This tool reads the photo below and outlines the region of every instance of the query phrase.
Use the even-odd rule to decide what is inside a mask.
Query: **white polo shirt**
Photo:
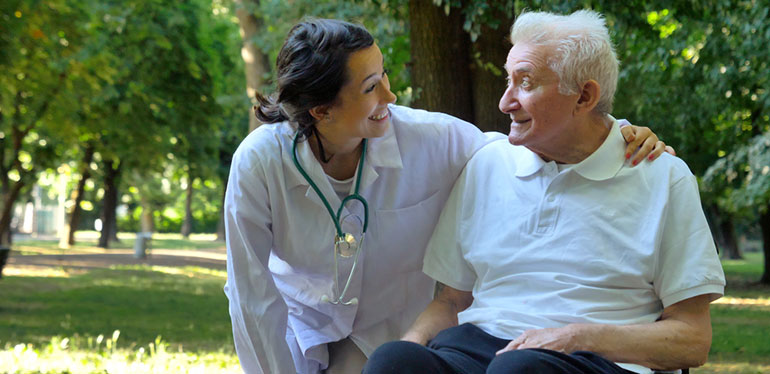
[[[696,180],[682,160],[665,153],[654,162],[645,162],[633,168],[624,164],[625,143],[616,122],[603,144],[587,158],[574,166],[560,169],[555,162],[546,162],[525,147],[511,145],[505,140],[493,142],[477,152],[459,178],[449,198],[427,250],[423,271],[438,281],[460,290],[473,291],[474,301],[470,307],[458,315],[459,323],[471,323],[499,338],[513,339],[526,330],[564,326],[571,323],[625,324],[654,323],[668,305],[699,295],[711,293],[714,300],[723,294],[725,279],[700,202]],[[641,373],[651,371],[638,365],[622,365],[626,368]]]

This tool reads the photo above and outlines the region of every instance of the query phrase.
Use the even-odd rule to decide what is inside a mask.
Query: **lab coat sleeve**
[[[260,373],[273,374],[296,373],[290,351],[285,339],[288,313],[286,305],[278,291],[267,266],[273,238],[271,227],[271,212],[267,187],[267,177],[258,157],[248,157],[248,150],[242,150],[234,155],[225,198],[225,214],[227,257],[227,281],[224,289],[228,298],[235,346],[243,371],[249,374]]]

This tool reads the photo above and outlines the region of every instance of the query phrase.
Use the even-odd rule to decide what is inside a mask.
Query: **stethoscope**
[[[367,139],[363,139],[362,144],[362,150],[359,162],[354,192],[343,199],[336,214],[335,215],[330,204],[318,187],[301,166],[297,154],[297,147],[299,136],[298,133],[293,140],[293,161],[300,173],[310,185],[322,201],[334,223],[336,231],[334,243],[334,291],[337,296],[330,297],[324,294],[321,298],[321,302],[328,302],[335,305],[358,305],[358,300],[355,296],[346,302],[344,299],[349,287],[358,262],[359,256],[363,247],[364,239],[368,224],[368,205],[366,199],[359,194],[359,190],[364,162],[367,146]],[[356,243],[355,237],[349,233],[343,233],[340,218],[344,207],[346,203],[353,200],[357,200],[363,205],[364,213],[363,228],[361,236],[360,243]],[[349,258],[355,255],[353,263],[344,287],[341,292],[339,287],[338,256],[345,258]]]

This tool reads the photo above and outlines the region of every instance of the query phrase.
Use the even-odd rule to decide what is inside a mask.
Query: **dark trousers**
[[[462,324],[442,331],[425,346],[403,341],[389,342],[377,349],[370,357],[362,372],[364,374],[467,374],[562,373],[586,373],[626,374],[633,373],[618,366],[612,362],[592,352],[580,351],[569,354],[543,349],[529,349],[509,351],[496,357],[495,352],[505,347],[510,341],[493,337],[472,324]]]

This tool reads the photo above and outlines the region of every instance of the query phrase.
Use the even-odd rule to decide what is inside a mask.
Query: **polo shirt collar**
[[[516,156],[517,163],[517,167],[515,172],[515,176],[521,178],[527,177],[536,173],[541,170],[546,163],[540,156],[523,146],[514,146],[514,151],[520,154]]]
[[[598,181],[606,180],[615,176],[625,163],[624,153],[626,145],[625,139],[623,137],[616,119],[610,116],[612,122],[610,131],[601,146],[584,160],[574,166],[572,170],[589,180]]]
[[[626,143],[623,137],[616,119],[610,116],[612,123],[610,131],[608,135],[600,147],[585,159],[574,166],[571,170],[575,171],[585,178],[596,181],[605,180],[614,177],[624,164],[624,154]],[[532,175],[540,171],[547,162],[535,153],[525,147],[521,146],[519,147],[514,147],[516,152],[521,152],[517,157],[517,169],[514,176],[521,178]]]

